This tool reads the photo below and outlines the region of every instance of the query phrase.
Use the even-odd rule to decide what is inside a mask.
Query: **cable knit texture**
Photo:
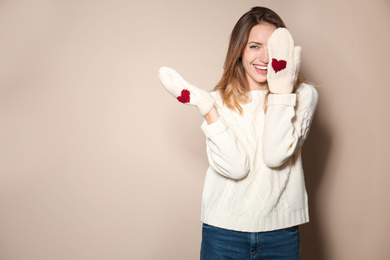
[[[266,91],[259,90],[251,91],[251,102],[242,105],[245,114],[241,115],[225,106],[218,92],[210,93],[216,102],[215,106],[220,116],[219,120],[209,126],[205,120],[201,127],[207,138],[207,154],[210,165],[206,176],[202,198],[202,222],[226,229],[249,232],[259,232],[280,229],[305,223],[309,221],[307,196],[305,186],[301,158],[301,147],[308,133],[318,99],[317,91],[312,86],[302,83],[295,94],[269,94],[268,99],[268,109],[265,115],[263,106]]]

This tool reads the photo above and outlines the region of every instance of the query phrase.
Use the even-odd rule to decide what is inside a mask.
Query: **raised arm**
[[[294,153],[300,149],[307,136],[318,101],[318,92],[312,87],[303,83],[298,89],[297,94],[292,93],[299,69],[300,63],[301,46],[294,47],[294,42],[290,33],[284,28],[278,28],[270,37],[268,43],[268,48],[270,59],[267,78],[269,87],[271,93],[268,97],[268,108],[265,117],[263,139],[263,158],[266,165],[270,167],[278,167],[283,165]]]
[[[265,117],[263,137],[263,158],[266,165],[270,167],[278,167],[282,165],[296,152],[301,148],[307,137],[314,114],[318,100],[318,94],[314,87],[309,85],[303,84],[297,94],[270,94],[268,100],[268,109]]]
[[[234,179],[240,179],[246,176],[249,170],[249,163],[247,155],[244,148],[239,141],[234,133],[220,116],[214,106],[215,101],[211,95],[206,91],[190,84],[183,79],[177,72],[170,68],[162,67],[159,71],[159,78],[164,87],[180,102],[189,105],[197,106],[205,120],[202,125],[202,129],[206,136],[207,150],[208,159],[211,167],[220,174],[226,177]]]

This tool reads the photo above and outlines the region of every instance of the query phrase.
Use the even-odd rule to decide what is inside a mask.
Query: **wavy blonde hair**
[[[241,114],[244,113],[240,104],[244,104],[249,102],[250,98],[247,94],[250,90],[245,71],[242,62],[241,57],[248,40],[251,29],[255,26],[261,23],[266,23],[271,24],[279,28],[285,28],[286,27],[282,19],[273,11],[264,7],[254,7],[242,16],[238,21],[233,29],[231,34],[227,53],[224,65],[224,71],[221,79],[213,90],[220,91],[224,104],[231,109],[235,110]],[[303,80],[303,76],[299,74],[298,79],[294,87],[294,93],[297,87]],[[267,98],[265,99],[264,109],[267,110]],[[269,90],[267,94],[266,98],[269,94]]]

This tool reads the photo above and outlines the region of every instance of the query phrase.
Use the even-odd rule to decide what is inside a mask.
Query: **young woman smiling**
[[[300,243],[298,225],[309,222],[307,193],[305,187],[301,158],[301,148],[307,136],[316,107],[318,99],[317,91],[313,87],[298,80],[301,47],[295,46],[291,35],[278,15],[272,10],[262,7],[254,7],[240,18],[232,32],[225,62],[223,76],[213,92],[209,93],[188,83],[173,69],[162,67],[159,72],[159,77],[164,87],[182,103],[197,106],[205,120],[201,127],[206,136],[207,154],[210,166],[207,171],[203,190],[201,219],[203,223],[201,251],[201,260],[216,259],[300,259]]]

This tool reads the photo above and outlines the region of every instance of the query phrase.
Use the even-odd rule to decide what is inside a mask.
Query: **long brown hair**
[[[224,71],[221,79],[214,90],[219,90],[223,99],[224,104],[231,109],[236,110],[241,114],[243,111],[240,104],[249,102],[249,99],[247,92],[250,90],[245,71],[241,60],[241,56],[247,43],[251,29],[256,25],[263,23],[270,23],[278,28],[282,27],[286,27],[282,19],[273,11],[264,7],[254,7],[242,16],[238,21],[232,31],[228,49],[224,65]],[[297,77],[299,82],[301,77]],[[265,104],[265,111],[266,109],[266,102]],[[268,90],[267,97],[269,92]]]

